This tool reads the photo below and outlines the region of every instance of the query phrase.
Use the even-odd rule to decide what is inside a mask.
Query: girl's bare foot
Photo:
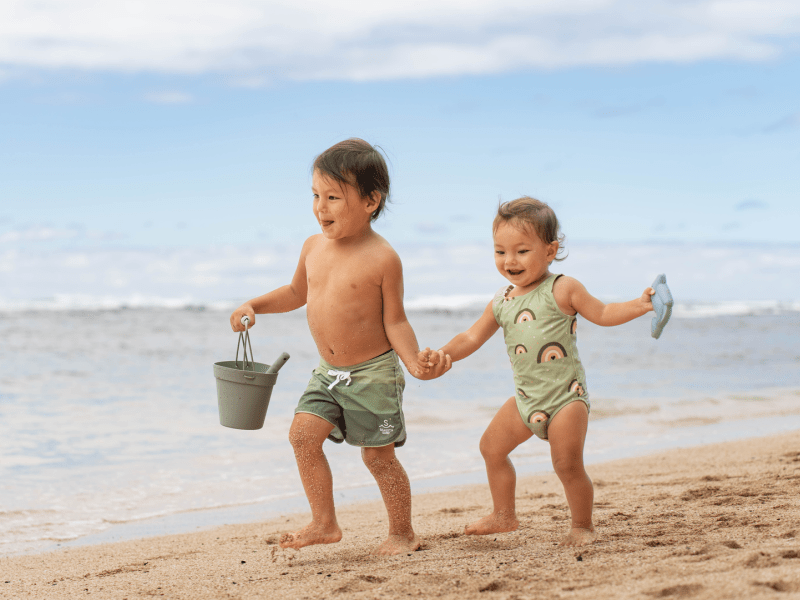
[[[470,535],[486,535],[496,533],[508,532],[516,530],[519,526],[519,522],[514,514],[508,515],[501,513],[493,513],[465,527],[465,534]]]
[[[387,539],[381,545],[371,552],[371,554],[385,556],[390,556],[413,552],[420,548],[420,543],[418,537],[414,533],[410,537],[399,535],[389,535]]]
[[[587,545],[592,543],[596,540],[597,535],[593,527],[592,529],[573,527],[570,532],[560,543],[561,546],[575,547]]]
[[[318,544],[327,544],[339,542],[342,537],[342,533],[337,523],[333,523],[327,526],[318,525],[313,521],[297,532],[283,534],[280,539],[279,544],[282,548],[290,548],[299,549],[306,546]]]

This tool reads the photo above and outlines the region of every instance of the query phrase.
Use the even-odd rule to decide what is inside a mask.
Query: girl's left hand
[[[655,294],[655,290],[651,287],[647,287],[643,293],[640,299],[643,307],[643,314],[654,310],[651,297]]]

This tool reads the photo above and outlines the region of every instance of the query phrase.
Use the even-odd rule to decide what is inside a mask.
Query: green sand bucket
[[[220,424],[227,427],[245,430],[256,430],[263,427],[272,389],[277,379],[278,371],[290,357],[285,351],[272,365],[255,362],[249,337],[248,318],[243,316],[242,322],[245,326],[245,332],[239,334],[235,360],[214,363],[214,374],[216,379]],[[240,344],[243,348],[243,361],[238,360]]]

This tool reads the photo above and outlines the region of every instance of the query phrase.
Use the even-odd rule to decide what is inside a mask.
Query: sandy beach
[[[0,597],[70,599],[88,597],[119,600],[157,597],[194,599],[251,598],[370,598],[393,597],[451,598],[691,598],[706,599],[800,597],[800,431],[787,434],[685,449],[589,466],[596,493],[595,523],[600,537],[594,545],[579,549],[560,548],[557,544],[568,528],[568,513],[562,489],[553,473],[519,479],[516,500],[522,528],[515,532],[483,537],[463,536],[464,525],[485,514],[491,505],[487,485],[414,495],[414,523],[424,543],[419,552],[390,558],[375,558],[368,553],[386,534],[386,516],[380,501],[339,507],[338,512],[345,539],[338,544],[285,552],[276,544],[280,533],[306,524],[308,514],[291,515],[268,522],[226,526],[194,533],[67,549],[52,553],[0,558]]]

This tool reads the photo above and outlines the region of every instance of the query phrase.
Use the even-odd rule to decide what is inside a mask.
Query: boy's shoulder
[[[396,251],[387,240],[378,234],[373,234],[364,249],[369,259],[371,268],[386,272],[389,271],[394,271],[402,269],[401,259]]]
[[[321,233],[317,233],[310,236],[305,240],[304,245],[305,246],[312,245],[318,243],[324,239],[324,237]]]
[[[382,236],[376,233],[371,237],[371,244],[374,244],[375,249],[391,255],[398,256],[397,253],[388,241]]]
[[[306,255],[310,252],[324,240],[324,236],[321,234],[314,234],[307,238],[304,242],[301,251],[301,255]]]
[[[351,246],[344,250],[344,254],[349,254],[358,260],[362,260],[365,253],[368,257],[373,268],[389,264],[401,264],[399,255],[387,240],[378,234],[374,233],[355,246]],[[323,234],[315,234],[306,239],[303,245],[302,254],[307,255],[311,253],[318,248],[323,252],[325,252],[324,244],[327,240]],[[341,248],[338,253],[342,252]]]

